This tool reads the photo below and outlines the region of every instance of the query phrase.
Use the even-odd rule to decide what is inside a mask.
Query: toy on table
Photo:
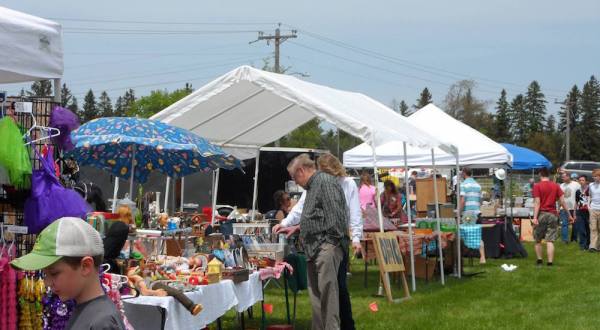
[[[188,310],[192,315],[196,315],[201,312],[203,308],[201,304],[196,304],[190,299],[180,290],[173,288],[166,284],[159,281],[155,282],[150,285],[151,288],[148,288],[143,278],[139,274],[138,276],[139,267],[132,267],[127,273],[131,288],[132,287],[139,291],[141,295],[154,296],[172,296]]]

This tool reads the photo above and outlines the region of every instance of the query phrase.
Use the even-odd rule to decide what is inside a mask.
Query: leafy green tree
[[[499,98],[496,104],[496,112],[494,124],[495,130],[494,138],[498,141],[503,142],[510,142],[511,140],[510,127],[511,129],[510,116],[510,106],[507,100],[507,92],[503,89]]]
[[[315,118],[306,123],[280,139],[280,147],[292,147],[315,148],[320,148],[322,144],[322,129],[320,126],[320,121]]]
[[[490,122],[491,117],[490,117],[486,110],[487,106],[486,102],[478,99],[472,94],[476,86],[474,81],[470,80],[462,80],[452,85],[445,99],[445,109],[448,114],[466,124],[487,134],[493,134],[490,127],[494,124]]]
[[[525,98],[525,102],[524,106],[527,113],[528,119],[527,118],[528,124],[529,134],[536,132],[543,132],[545,126],[546,110],[546,102],[545,97],[541,90],[540,86],[538,82],[534,80],[529,86]]]
[[[184,88],[182,89],[178,89],[172,92],[169,92],[165,90],[157,90],[153,91],[147,96],[143,96],[134,102],[127,112],[127,116],[137,116],[145,118],[148,118],[183,98],[191,93],[191,88]]]
[[[103,91],[100,96],[97,105],[99,116],[104,117],[112,117],[113,115],[113,106],[110,98],[106,92],[107,91]]]
[[[86,95],[84,99],[83,111],[80,114],[81,122],[84,123],[99,117],[99,115],[96,100],[92,90],[90,89]]]

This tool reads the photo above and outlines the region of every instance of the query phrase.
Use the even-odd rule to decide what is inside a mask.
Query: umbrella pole
[[[214,173],[214,181],[213,190],[212,213],[211,224],[214,225],[215,223],[215,216],[217,201],[218,188],[219,182],[219,178],[220,170],[218,167]]]
[[[165,213],[168,213],[168,204],[170,189],[171,182],[170,181],[171,177],[167,176],[166,181],[166,188],[165,192],[164,205]]]
[[[255,220],[257,204],[258,181],[259,170],[260,166],[260,148],[258,149],[257,150],[255,167],[254,184],[253,190],[252,211],[253,209],[252,216],[252,221],[254,221]]]
[[[115,175],[114,188],[112,204],[112,212],[115,213],[116,213],[117,198],[118,194],[119,186],[119,177],[116,177]]]
[[[412,213],[410,201],[410,194],[407,194],[407,203],[406,201],[407,209],[408,226],[409,238],[409,251],[410,255],[411,277],[411,283],[413,292],[416,291],[416,286],[415,267],[413,239],[412,220]],[[404,164],[404,178],[405,188],[406,192],[409,192],[408,172],[409,170],[408,166],[406,142],[403,142]]]
[[[441,236],[441,232],[439,208],[439,202],[437,184],[437,174],[435,162],[435,158],[434,147],[431,150],[433,173],[433,184],[435,208],[436,220],[437,225],[438,241],[438,248],[440,268],[441,280],[442,285],[445,285],[444,262],[443,261],[442,247],[441,245],[442,241]]]
[[[181,180],[181,184],[180,203],[180,212],[183,212],[184,210],[184,177],[183,177],[179,180]]]
[[[133,148],[131,165],[130,176],[130,182],[129,197],[132,201],[134,198],[133,199],[133,194],[134,178],[135,170],[134,161],[135,163],[136,150],[135,145],[132,144],[132,150]]]

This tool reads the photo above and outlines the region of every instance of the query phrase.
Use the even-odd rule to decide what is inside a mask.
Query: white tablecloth
[[[195,330],[203,328],[209,324],[214,322],[232,308],[236,306],[236,311],[240,312],[244,311],[258,302],[263,300],[262,289],[262,283],[258,273],[254,273],[249,276],[249,280],[241,283],[235,284],[230,280],[225,280],[218,283],[204,286],[200,286],[200,290],[186,293],[189,298],[196,303],[202,304],[203,308],[202,312],[194,316],[172,297],[163,297],[141,296],[137,298],[125,300],[126,303],[158,306],[164,308],[166,313],[165,329],[191,329]],[[135,318],[140,316],[127,315],[128,317]]]

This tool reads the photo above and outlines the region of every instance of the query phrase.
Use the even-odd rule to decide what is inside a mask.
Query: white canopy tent
[[[24,82],[46,79],[55,79],[55,96],[59,95],[60,87],[60,79],[63,74],[63,67],[62,29],[61,25],[52,21],[9,9],[4,7],[0,7],[0,54],[0,84]]]
[[[477,168],[489,168],[504,167],[512,165],[512,155],[501,144],[497,143],[478,131],[450,116],[433,104],[429,104],[407,118],[410,122],[419,127],[435,133],[438,138],[457,147],[459,152],[459,165]],[[404,155],[401,141],[393,141],[376,147],[377,162],[380,167],[399,167],[403,160]],[[344,166],[354,168],[372,167],[372,148],[364,143],[345,152],[343,156]],[[407,148],[408,166],[426,166],[431,164],[431,155],[430,150],[411,146]],[[437,148],[435,161],[436,165],[442,167],[454,167],[456,163],[455,155],[447,153]]]
[[[214,80],[183,99],[156,114],[151,118],[190,130],[206,138],[241,159],[258,158],[260,148],[280,138],[315,117],[329,122],[348,133],[360,138],[368,144],[375,147],[390,141],[402,141],[411,145],[426,148],[438,147],[447,152],[452,152],[454,147],[444,143],[422,130],[409,123],[406,118],[399,116],[386,106],[362,94],[339,90],[301,80],[295,77],[263,71],[247,66],[242,66]],[[256,198],[258,170],[257,165],[255,175],[253,209],[256,209]],[[378,198],[379,221],[382,227],[381,205]],[[373,152],[373,168],[377,166],[376,156]],[[214,193],[212,206],[216,205],[216,191]],[[414,269],[414,260],[411,252],[411,265]],[[413,273],[413,290],[415,289]],[[214,185],[218,188],[218,180]],[[412,239],[410,245],[412,253]]]

